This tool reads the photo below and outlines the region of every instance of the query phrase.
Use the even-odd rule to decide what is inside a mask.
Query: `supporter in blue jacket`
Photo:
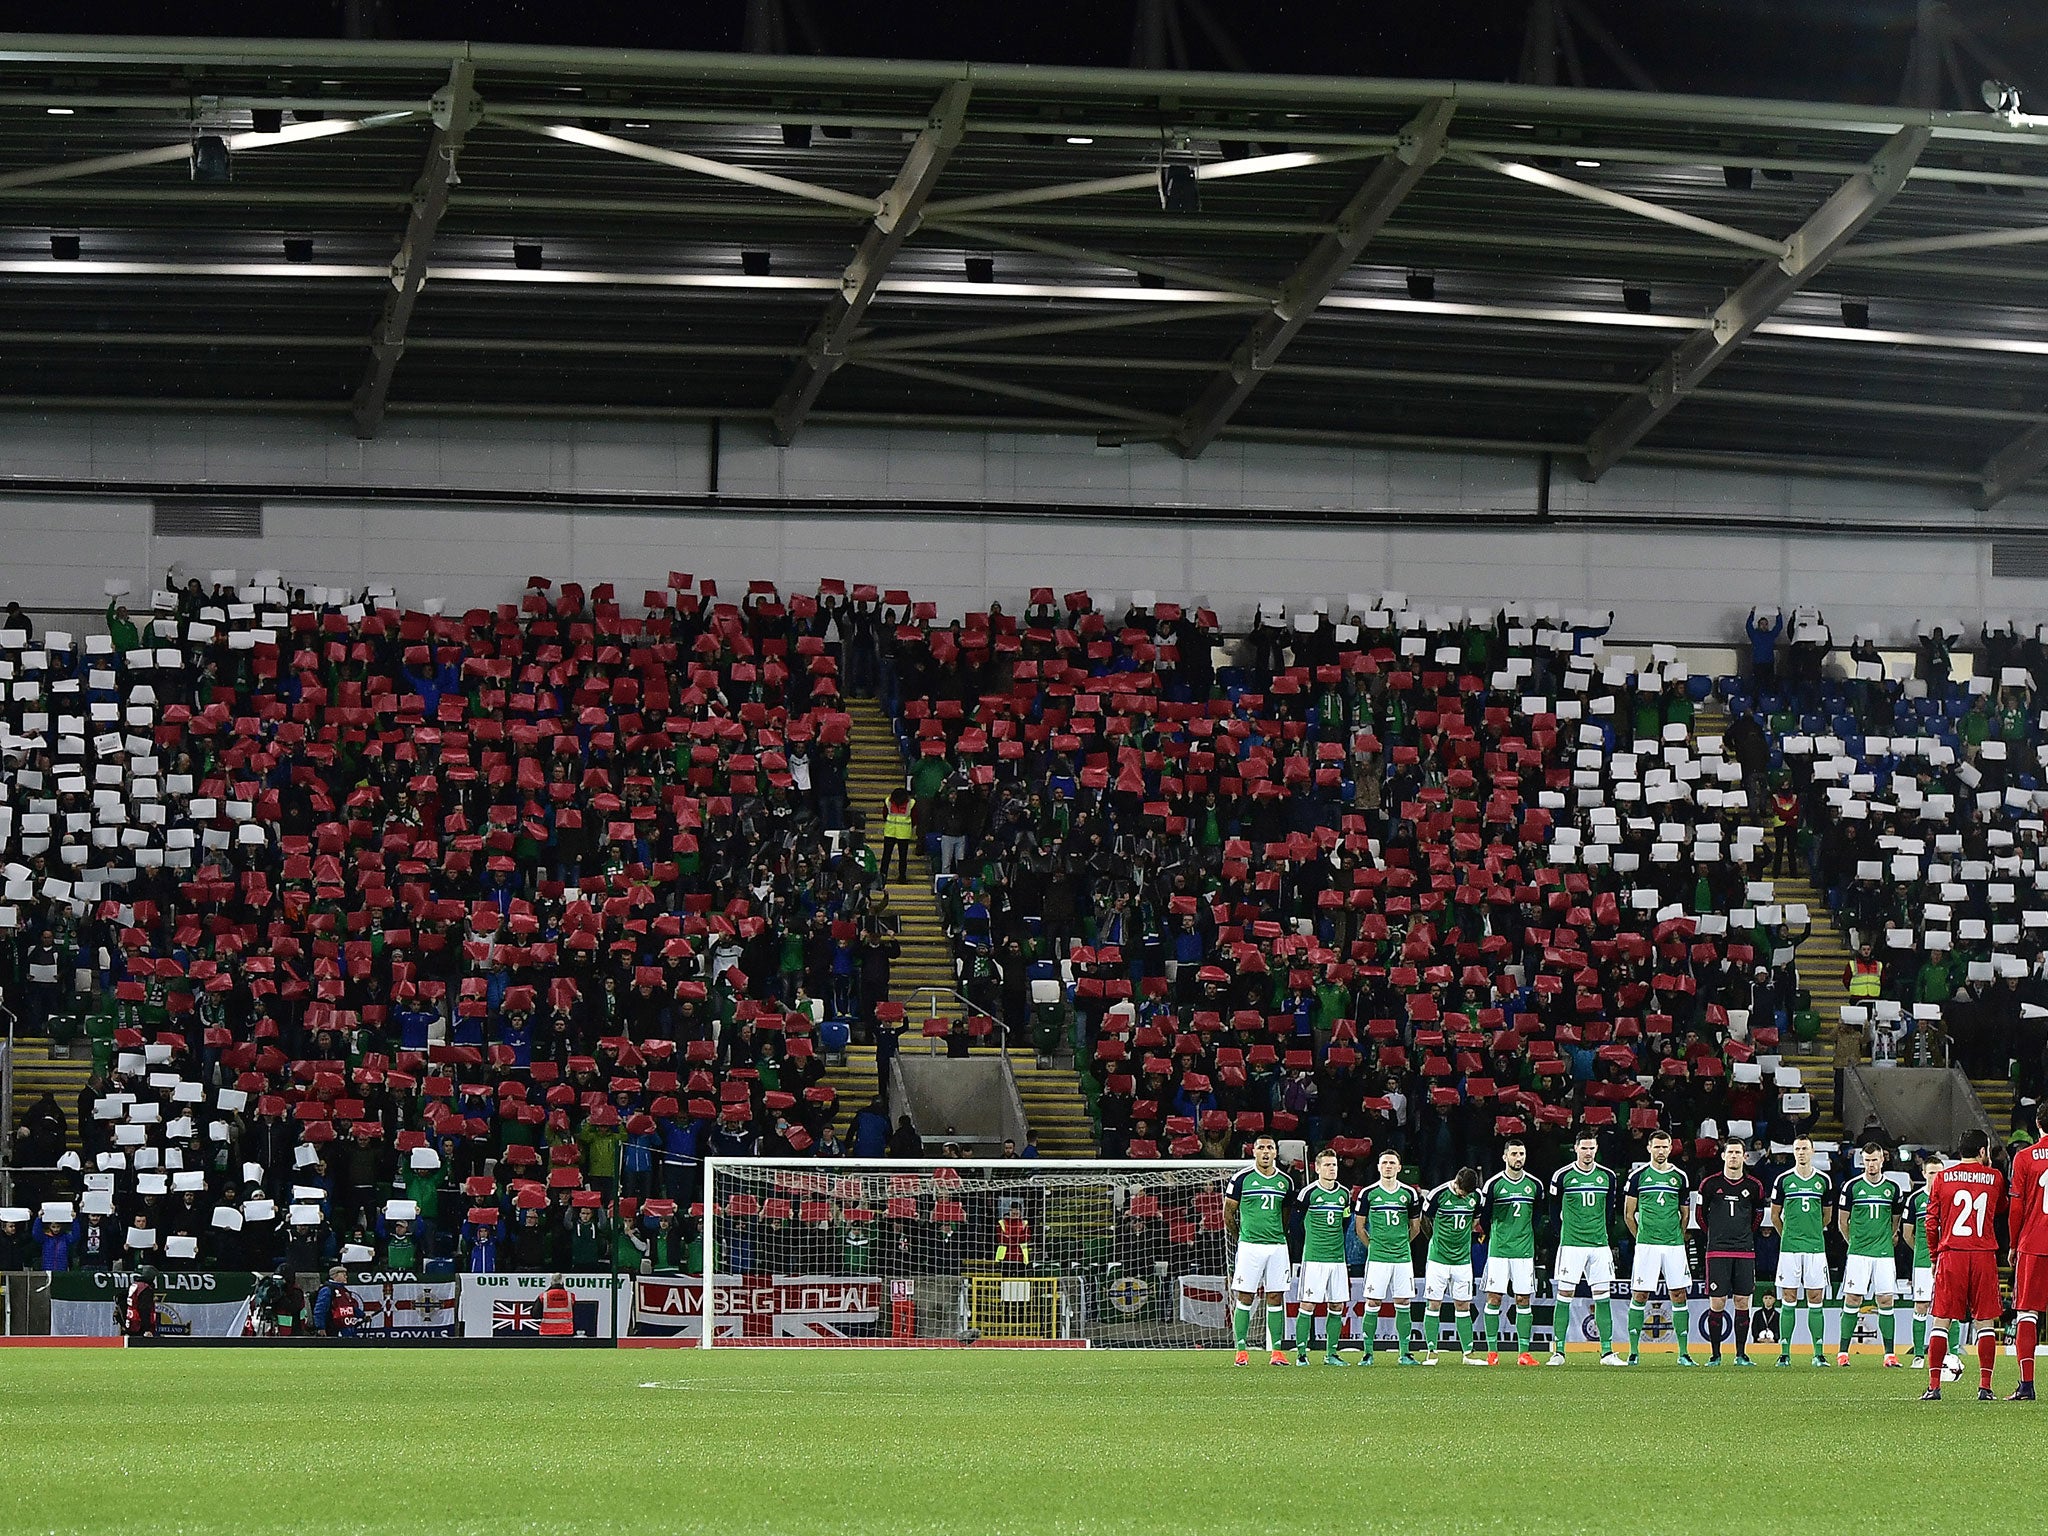
[[[1745,628],[1750,644],[1753,677],[1760,686],[1767,686],[1775,681],[1775,652],[1784,621],[1782,616],[1774,611],[1767,622],[1760,620],[1754,607],[1746,620]]]
[[[77,1240],[78,1225],[76,1221],[51,1225],[39,1219],[33,1223],[32,1232],[39,1245],[40,1255],[40,1268],[53,1273],[67,1271],[71,1266],[71,1256]]]

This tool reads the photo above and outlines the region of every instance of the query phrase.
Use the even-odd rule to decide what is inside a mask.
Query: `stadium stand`
[[[7,871],[25,1024],[82,1081],[71,1121],[50,1077],[18,1077],[15,1161],[21,1201],[75,1201],[73,1220],[9,1237],[108,1265],[130,1248],[190,1266],[451,1258],[468,1267],[553,1268],[695,1241],[696,1156],[902,1151],[869,1084],[891,1050],[1031,1048],[1020,1074],[1042,1150],[1175,1160],[1234,1156],[1257,1131],[1338,1148],[1354,1181],[1390,1145],[1430,1184],[1523,1134],[1544,1168],[1588,1125],[1624,1166],[1659,1124],[1692,1139],[1841,1132],[1826,1048],[1956,1055],[1991,1078],[2021,1041],[2022,903],[2042,843],[2023,681],[1997,698],[1966,682],[1820,678],[1818,658],[1711,683],[1661,645],[1644,658],[1606,651],[1600,615],[1429,611],[1354,599],[1345,615],[1265,613],[1236,658],[1210,615],[1136,597],[1114,622],[1082,591],[946,621],[907,593],[831,583],[787,599],[759,582],[736,604],[680,572],[628,617],[614,592],[533,580],[519,602],[459,615],[398,609],[388,593],[289,592],[266,572],[251,587],[165,594],[145,624],[110,605],[106,635],[5,635],[14,663]],[[925,861],[883,880],[869,830],[904,813]],[[1189,1253],[1221,1216],[1194,1203],[1159,1214]],[[843,1229],[846,1212],[807,1183],[791,1208]],[[1907,817],[1963,827],[1921,847],[1891,823]],[[1854,976],[1866,939],[1884,954],[1875,983]]]

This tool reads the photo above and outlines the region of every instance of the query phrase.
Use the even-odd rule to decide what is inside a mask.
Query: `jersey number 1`
[[[1960,1191],[1952,1197],[1956,1214],[1951,1229],[1951,1236],[1962,1238],[1983,1235],[1986,1229],[1987,1195],[1983,1192],[1971,1193]]]

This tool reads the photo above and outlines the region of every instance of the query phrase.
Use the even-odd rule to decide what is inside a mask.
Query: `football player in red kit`
[[[2012,1162],[2007,1223],[2014,1277],[2015,1343],[2021,1381],[2007,1401],[2035,1401],[2035,1354],[2043,1312],[2048,1310],[2048,1105],[2037,1103],[2035,1110],[2036,1143],[2016,1152]]]
[[[1958,1161],[1929,1176],[1926,1224],[1935,1273],[1928,1360],[1931,1382],[1921,1401],[1939,1401],[1948,1322],[1968,1320],[1977,1324],[1980,1373],[1979,1401],[1992,1401],[1991,1383],[1997,1348],[1996,1324],[2002,1312],[1994,1225],[2006,1189],[2003,1175],[1988,1162],[1988,1136],[1974,1129],[1961,1137]]]

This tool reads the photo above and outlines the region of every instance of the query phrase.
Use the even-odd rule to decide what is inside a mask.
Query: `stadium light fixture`
[[[232,176],[230,152],[225,138],[217,134],[202,134],[193,139],[190,154],[190,179],[197,184],[227,184]]]
[[[2016,119],[2020,113],[2020,91],[2010,83],[1994,79],[1986,79],[1981,83],[1980,92],[1987,110]]]
[[[69,116],[74,115],[74,108],[53,106],[45,109],[47,115],[58,116]]]
[[[1158,174],[1159,193],[1162,211],[1178,214],[1195,214],[1200,212],[1199,192],[1196,165],[1187,162],[1173,161],[1161,165]]]
[[[1094,144],[1094,138],[1086,136],[1067,136],[1065,141],[1068,145],[1079,146],[1085,146]]]

